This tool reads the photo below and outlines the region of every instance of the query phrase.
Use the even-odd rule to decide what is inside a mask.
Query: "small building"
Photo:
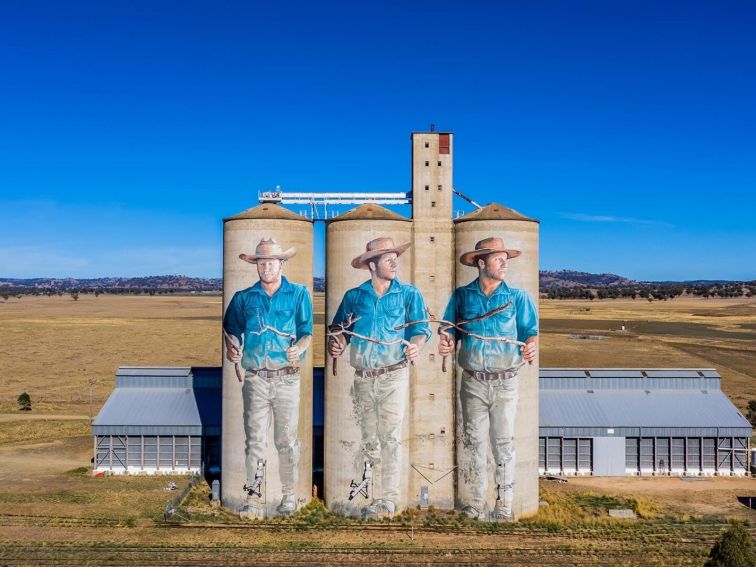
[[[221,399],[221,368],[159,367],[120,367],[116,374],[116,386],[92,424],[94,440],[94,473],[123,474],[169,474],[220,471]]]
[[[638,475],[746,475],[751,425],[720,389],[720,376],[714,369],[540,369],[539,471],[543,474],[611,476]]]

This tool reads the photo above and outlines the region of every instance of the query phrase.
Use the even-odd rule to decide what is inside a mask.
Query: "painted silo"
[[[510,511],[514,520],[538,511],[538,357],[528,365],[510,349],[517,346],[491,341],[474,341],[457,345],[457,506],[461,509],[470,506],[479,512],[482,519],[508,519]],[[539,223],[499,204],[491,204],[455,220],[457,308],[457,320],[476,317],[512,300],[512,304],[489,319],[475,324],[475,330],[483,336],[506,336],[518,333],[521,340],[533,333],[537,320],[539,289]],[[478,277],[476,246],[488,250],[508,249],[520,251],[520,256],[508,258],[504,281],[509,288],[516,288],[526,293],[510,290],[508,297],[480,294],[480,287],[460,293],[460,289],[473,283]],[[514,379],[509,373],[496,380],[495,372],[521,364]],[[480,372],[476,377],[464,371],[463,367]]]
[[[246,517],[267,517],[288,513],[310,501],[312,481],[312,346],[306,337],[312,334],[313,229],[311,222],[275,204],[263,204],[224,220],[223,375],[222,504]]]
[[[349,330],[383,343],[379,344],[348,335],[343,342],[344,349],[334,363],[331,353],[326,352],[325,433],[325,498],[329,509],[345,515],[372,517],[398,512],[407,507],[410,465],[409,458],[409,370],[403,352],[405,345],[401,341],[425,332],[421,329],[394,329],[407,321],[409,310],[422,308],[422,298],[411,283],[412,254],[416,253],[409,245],[412,239],[410,220],[375,204],[365,204],[328,222],[326,236],[326,324],[332,328],[340,324]],[[393,262],[397,277],[386,284],[391,275],[386,270]],[[359,320],[350,326],[346,323],[350,314]],[[375,286],[370,268],[371,261],[376,269]],[[374,289],[383,285],[386,290],[379,296]]]

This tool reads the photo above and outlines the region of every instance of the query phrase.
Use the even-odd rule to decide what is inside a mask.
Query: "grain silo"
[[[538,512],[538,358],[518,369],[515,405],[507,404],[506,413],[516,406],[516,419],[514,420],[514,444],[504,442],[505,430],[511,427],[503,422],[494,426],[502,431],[491,431],[490,438],[502,437],[502,444],[498,445],[495,456],[489,446],[481,453],[481,443],[491,445],[477,433],[476,419],[483,419],[483,410],[475,406],[474,401],[465,402],[466,394],[459,390],[463,380],[488,388],[485,382],[490,374],[481,374],[477,379],[466,373],[463,378],[462,366],[471,361],[465,361],[458,352],[457,384],[457,429],[458,507],[464,508],[477,500],[471,507],[479,509],[481,518],[495,518],[495,503],[499,495],[503,501],[511,499],[511,511],[515,519]],[[473,251],[499,249],[518,250],[521,255],[508,258],[505,285],[527,291],[537,309],[539,295],[539,223],[501,205],[491,204],[455,220],[456,259],[456,285],[458,290],[478,278],[478,269],[474,267],[478,256]],[[514,446],[514,488],[506,494],[512,479],[506,472]],[[485,347],[483,364],[491,364],[491,347]],[[487,334],[497,334],[492,322],[485,327]],[[499,407],[497,415],[504,416],[504,406]],[[464,259],[471,265],[463,265],[459,259],[466,254]],[[457,306],[464,319],[464,309]],[[474,392],[466,398],[473,401]],[[481,469],[488,479],[481,478]],[[494,469],[500,467],[496,475]]]
[[[380,345],[345,335],[345,349],[335,363],[330,355],[326,354],[325,434],[325,500],[330,509],[343,515],[373,517],[406,508],[409,477],[409,368],[394,371],[376,370],[384,361],[402,357],[403,344]],[[395,257],[397,278],[390,283],[396,289],[396,281],[407,284],[411,281],[412,256],[415,252],[411,247],[412,229],[410,220],[375,204],[366,204],[328,221],[326,236],[326,323],[333,328],[334,323],[342,323],[350,316],[363,318],[350,329],[385,340],[395,323],[389,303],[395,304],[398,319],[401,303],[400,296],[388,291],[378,298],[373,290],[369,268],[384,257]],[[366,322],[370,323],[365,330],[359,330]]]
[[[263,204],[224,220],[223,371],[222,501],[224,506],[250,517],[267,517],[292,511],[310,500],[312,472],[312,345],[299,357],[291,363],[286,350],[293,345],[298,349],[307,345],[301,341],[307,332],[312,333],[313,227],[311,222],[275,204]]]

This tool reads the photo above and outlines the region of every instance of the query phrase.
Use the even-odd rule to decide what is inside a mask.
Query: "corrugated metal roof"
[[[540,394],[540,427],[732,427],[737,428],[750,427],[749,423],[721,391],[670,390],[659,391],[626,390],[606,391],[542,390]]]
[[[161,368],[123,367],[118,369],[116,386],[92,424],[93,432],[111,431],[115,428],[155,428],[196,428],[198,433],[207,428],[221,426],[221,368],[197,368],[195,377],[191,368]],[[191,387],[195,380],[198,387]]]
[[[192,388],[116,388],[110,396],[92,425],[201,425],[200,416]]]
[[[678,368],[658,369],[550,369],[540,369],[540,427],[561,428],[618,428],[622,427],[663,428],[750,428],[750,424],[720,389],[720,375],[713,369]]]

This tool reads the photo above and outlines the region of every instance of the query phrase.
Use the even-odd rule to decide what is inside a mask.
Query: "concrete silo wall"
[[[505,282],[510,287],[519,288],[528,292],[537,306],[539,294],[538,266],[539,262],[539,224],[499,205],[491,205],[455,221],[456,261],[456,287],[465,286],[478,277],[478,269],[460,264],[459,259],[463,253],[474,250],[477,242],[490,237],[500,237],[508,248],[522,251],[522,255],[508,260],[508,269]],[[536,513],[538,509],[538,369],[538,357],[531,365],[526,364],[520,368],[514,437],[515,459],[514,499],[512,509],[515,519]],[[465,506],[470,497],[471,483],[478,482],[470,471],[470,464],[465,462],[463,413],[459,394],[463,371],[457,366],[457,460],[458,464],[457,507]],[[490,447],[487,451],[487,465],[488,487],[485,509],[480,511],[487,517],[494,505],[497,493],[494,471],[496,465]]]
[[[313,276],[313,230],[312,223],[276,205],[264,204],[226,220],[224,224],[224,278],[223,307],[224,317],[228,315],[229,305],[236,293],[248,289],[259,281],[257,265],[241,259],[240,254],[255,255],[257,247],[263,239],[274,239],[284,251],[293,247],[297,253],[283,265],[283,275],[288,281],[306,287],[306,296],[299,287],[299,298],[306,297],[311,303]],[[253,480],[254,473],[248,473],[245,461],[248,433],[245,429],[244,387],[249,379],[245,370],[241,368],[242,380],[238,379],[235,365],[226,358],[227,345],[223,342],[223,426],[222,449],[222,502],[225,507],[238,512],[247,503],[248,497],[243,487]],[[297,508],[311,500],[312,471],[312,344],[302,359],[296,365],[300,367],[298,421],[296,435],[299,447],[296,488]],[[259,413],[257,409],[257,425],[247,423],[247,430],[266,428],[264,456],[266,463],[264,479],[261,485],[261,496],[252,496],[260,515],[274,516],[282,496],[282,485],[279,473],[279,454],[274,433],[276,426],[288,427],[286,423],[276,422],[271,414],[268,423],[260,425]],[[267,393],[273,397],[275,388],[283,382],[283,378],[273,378],[268,382],[259,381],[257,385],[269,387]],[[244,342],[259,341],[266,335],[250,336],[248,332]],[[271,319],[282,317],[280,313],[268,315]],[[248,310],[244,317],[254,316]],[[285,443],[279,434],[279,445]],[[292,404],[297,401],[290,396]]]
[[[334,376],[332,357],[326,352],[325,431],[324,435],[325,457],[325,496],[328,507],[335,512],[351,516],[361,516],[365,507],[398,491],[399,497],[392,499],[397,511],[406,507],[408,502],[410,409],[409,396],[409,369],[404,378],[406,385],[400,392],[402,399],[381,408],[380,389],[386,385],[383,377],[362,379],[356,376],[351,349],[354,343],[350,343],[337,361],[337,370]],[[357,269],[352,266],[353,260],[365,253],[367,243],[379,238],[390,238],[397,247],[411,242],[411,224],[408,219],[374,205],[364,205],[328,223],[326,237],[326,324],[331,325],[348,291],[370,281],[371,275],[367,269]],[[398,477],[393,481],[384,479],[387,451],[386,443],[390,435],[380,429],[383,409],[392,413],[401,421],[398,451]],[[358,494],[350,501],[348,497],[353,483],[362,483],[366,459],[372,462],[372,478],[370,482],[368,497]],[[410,284],[413,249],[410,248],[399,255],[397,280]],[[378,411],[378,424],[369,416]],[[371,393],[365,390],[367,386],[377,388]],[[376,325],[384,324],[383,320],[376,320]]]

